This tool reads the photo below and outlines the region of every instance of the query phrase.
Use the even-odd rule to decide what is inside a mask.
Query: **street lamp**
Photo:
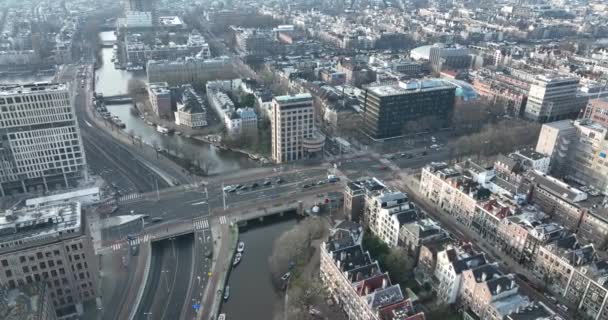
[[[164,278],[165,282],[164,280],[166,288],[167,293],[169,293],[168,282],[167,278],[166,280],[165,277],[165,273],[169,273],[171,271],[167,270],[162,270],[161,273],[161,283]]]
[[[148,320],[149,318],[150,320],[151,315],[152,317],[152,312],[145,312],[144,314]]]

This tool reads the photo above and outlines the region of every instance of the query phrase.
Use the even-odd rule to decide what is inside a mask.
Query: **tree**
[[[249,107],[253,108],[255,104],[255,96],[252,94],[242,94],[240,97],[240,102],[241,106],[245,107]]]
[[[313,240],[319,239],[324,235],[325,225],[322,220],[313,218],[307,218],[298,223],[294,228],[282,234],[275,242],[273,248],[273,252],[269,259],[269,267],[274,280],[279,279],[283,274],[289,270],[290,265],[296,268],[307,263],[315,249],[311,245]]]
[[[158,160],[159,156],[159,145],[157,141],[155,140],[153,141],[152,142],[152,146],[154,149],[156,153],[156,157]]]
[[[135,144],[135,134],[133,129],[129,129],[128,131],[128,135],[131,139],[132,144]]]

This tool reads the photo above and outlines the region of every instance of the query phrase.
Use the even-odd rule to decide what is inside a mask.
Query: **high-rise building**
[[[272,145],[272,158],[275,163],[280,163],[310,158],[315,156],[323,150],[325,138],[322,134],[316,132],[314,124],[314,113],[313,100],[311,95],[306,93],[294,95],[278,96],[274,98],[272,104],[271,123]]]
[[[64,84],[50,83],[37,83],[24,85],[0,85],[0,136],[2,140],[0,147],[0,195],[15,191],[24,191],[38,189],[49,190],[49,186],[62,185],[67,187],[72,180],[86,178],[87,172],[85,155],[72,99],[68,86]]]
[[[381,85],[368,87],[360,93],[359,98],[360,104],[363,108],[363,132],[373,139],[384,139],[401,136],[411,129],[404,126],[414,122],[434,121],[433,127],[441,128],[449,125],[455,101],[455,87],[440,80],[423,80],[405,83],[401,82],[395,85]]]
[[[581,96],[577,96],[577,90],[580,79],[567,76],[551,75],[537,75],[531,85],[525,110],[524,117],[530,120],[537,121],[542,123],[556,121],[566,119],[575,119],[587,102],[587,97]]]
[[[97,286],[97,259],[79,202],[70,202],[62,204],[28,208],[17,211],[6,211],[0,218],[0,283],[11,289],[38,282],[45,282],[54,306],[58,319],[68,319],[83,312],[83,303],[95,299]]]

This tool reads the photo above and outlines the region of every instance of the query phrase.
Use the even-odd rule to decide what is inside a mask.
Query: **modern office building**
[[[23,285],[12,289],[6,286],[0,287],[0,318],[4,320],[57,320],[56,314],[46,283],[42,282],[35,282],[35,283]]]
[[[97,286],[97,258],[94,252],[91,238],[88,233],[85,220],[79,202],[68,202],[58,205],[44,206],[13,211],[7,210],[0,218],[0,284],[12,289],[38,282],[45,282],[58,319],[76,319],[83,311],[83,303],[95,299]]]
[[[575,119],[587,103],[587,97],[577,95],[577,90],[579,82],[578,78],[568,76],[552,75],[537,75],[531,84],[524,115],[527,119],[543,123],[567,119]]]
[[[453,111],[455,100],[455,87],[440,80],[419,80],[421,81],[401,82],[397,84],[369,86],[359,93],[359,101],[363,111],[363,132],[374,140],[381,140],[401,136],[410,130],[404,126],[420,121],[434,121],[433,127],[441,128],[448,126]]]
[[[223,75],[231,73],[232,65],[230,58],[224,56],[211,59],[205,59],[192,57],[176,60],[152,60],[148,61],[146,69],[148,82],[166,82],[170,85],[194,84],[216,79]]]
[[[55,185],[68,186],[71,181],[87,177],[86,159],[70,91],[67,85],[54,83],[38,83],[23,85],[0,85],[0,135],[1,139],[0,154],[0,196],[16,191],[24,192],[37,189],[47,190]]]
[[[316,131],[314,124],[314,114],[313,99],[311,95],[305,94],[278,96],[273,99],[271,119],[272,158],[275,163],[281,163],[314,157],[322,152],[326,138],[320,133]]]
[[[469,49],[465,47],[459,46],[448,47],[440,45],[435,45],[429,48],[429,59],[432,69],[437,72],[446,69],[452,69],[456,70],[461,69],[468,69],[471,64],[471,57],[469,54]]]

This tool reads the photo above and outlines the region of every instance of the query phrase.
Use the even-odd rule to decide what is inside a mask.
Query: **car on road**
[[[223,189],[224,192],[230,192],[236,188],[234,186],[228,185],[230,186],[225,186]]]
[[[430,149],[438,149],[439,147],[440,146],[436,144],[432,144],[430,147]]]
[[[265,186],[269,186],[273,183],[271,182],[273,181],[267,180],[262,184]]]
[[[283,179],[279,177],[280,178],[277,178],[276,182],[277,184],[281,184],[285,181]]]
[[[568,312],[569,308],[563,304],[557,304],[557,307],[563,311],[566,312]]]
[[[251,188],[253,189],[258,187],[260,185],[256,182],[255,182],[251,184]]]
[[[420,154],[423,156],[429,155],[428,154],[428,152],[426,151],[424,151]]]
[[[312,186],[309,184],[305,184],[301,187],[304,189],[310,188]]]
[[[153,219],[152,217],[152,222],[154,222],[154,223],[163,221],[163,217],[154,217]]]
[[[321,180],[317,182],[316,185],[322,185],[326,184],[326,181],[325,180]]]

